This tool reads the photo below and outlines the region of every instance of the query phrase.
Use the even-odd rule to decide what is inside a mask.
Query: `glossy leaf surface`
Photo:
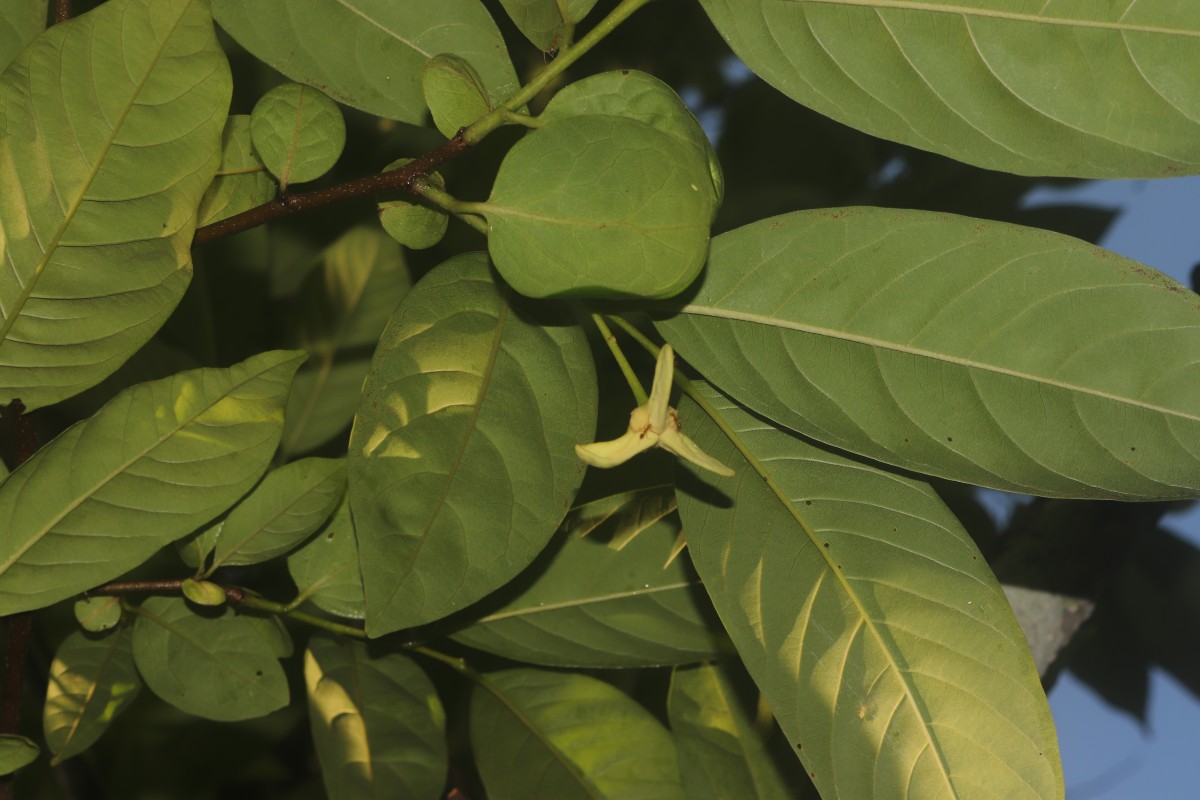
[[[449,52],[468,60],[481,77],[492,99],[502,101],[517,91],[518,83],[501,34],[480,0],[438,0],[434,2],[396,2],[392,0],[253,0],[214,0],[214,13],[220,25],[252,53],[294,80],[313,85],[340,102],[384,117],[420,125],[426,113],[420,82],[421,68],[430,57]]]
[[[45,606],[115,578],[144,561],[161,547],[184,536],[226,509],[257,482],[277,446],[290,380],[302,357],[294,352],[276,351],[258,355],[227,369],[201,369],[133,387],[119,394],[92,418],[76,424],[45,446],[0,484],[0,527],[6,534],[0,545],[0,613],[9,614]]]
[[[259,717],[287,705],[289,698],[287,681],[278,659],[284,656],[278,638],[269,628],[253,618],[235,613],[227,605],[217,613],[206,608],[203,615],[192,610],[184,600],[176,597],[150,597],[139,607],[133,635],[133,654],[138,670],[148,687],[162,699],[191,714],[213,720],[230,721]]]
[[[1089,177],[1165,177],[1200,172],[1200,98],[1182,77],[1200,69],[1195,43],[1200,35],[1200,5],[1172,0],[1122,0],[1108,3],[1002,0],[700,0],[714,23],[746,65],[785,94],[821,113],[873,135],[946,155],[978,166],[1020,174]]]
[[[345,459],[305,458],[270,471],[258,486],[228,514],[217,537],[210,566],[205,574],[210,574],[219,567],[263,562],[290,551],[311,535],[328,519],[342,498],[345,488]]]
[[[213,181],[204,195],[198,211],[198,226],[210,224],[270,201],[276,194],[276,185],[253,147],[250,129],[250,117],[246,115],[231,115],[227,120],[223,134],[221,162]]]
[[[287,562],[289,571],[299,590],[299,597],[307,600],[329,614],[352,619],[361,619],[365,616],[362,578],[360,573],[358,550],[348,501],[345,497],[329,523],[321,533],[288,556]]]
[[[362,643],[317,636],[311,640],[304,661],[311,729],[329,800],[359,800],[363,798],[404,798],[414,800],[436,800],[442,796],[448,766],[444,713],[434,686],[423,670],[408,657],[394,653],[372,658]]]
[[[47,746],[53,754],[52,763],[56,764],[83,752],[98,740],[115,718],[130,705],[140,690],[142,683],[135,668],[131,647],[132,629],[127,626],[102,637],[87,636],[79,632],[71,632],[58,647],[51,665],[43,716],[43,729]]]
[[[189,247],[196,221],[196,208],[220,161],[220,137],[231,93],[228,66],[216,41],[206,0],[113,0],[92,12],[48,30],[0,76],[0,322],[0,404],[19,397],[29,410],[61,400],[100,382],[151,337],[179,301],[192,275]]]
[[[534,325],[513,307],[508,292],[494,283],[484,254],[461,255],[434,269],[407,295],[396,310],[376,352],[350,440],[349,490],[365,586],[368,630],[373,636],[438,619],[493,591],[527,566],[552,537],[582,478],[583,468],[572,448],[595,430],[595,371],[583,332],[575,327]]]
[[[516,669],[487,675],[484,683],[473,689],[470,712],[470,733],[478,770],[492,800],[522,800],[533,797],[599,800],[684,800],[675,747],[667,731],[645,709],[613,686],[582,674]]]
[[[254,147],[266,167],[279,181],[282,190],[290,184],[314,180],[332,168],[344,148],[346,136],[345,123],[340,110],[332,100],[314,88],[296,83],[285,83],[270,90],[257,102],[251,115],[250,126]]]
[[[588,114],[560,119],[528,134],[504,157],[488,203],[481,205],[489,226],[488,247],[497,268],[514,289],[530,297],[631,297],[664,298],[678,294],[697,277],[707,255],[710,221],[716,206],[708,166],[672,136],[636,119]]]
[[[697,384],[725,431],[689,398],[678,409],[698,445],[736,470],[736,476],[678,497],[692,560],[737,650],[824,800],[874,798],[1062,798],[1064,789],[1053,722],[1028,647],[1003,593],[969,536],[929,486],[838,454],[764,423],[713,391]]]
[[[522,33],[538,48],[548,52],[557,51],[562,43],[563,35],[568,24],[573,25],[581,21],[596,4],[596,0],[500,0],[501,4]]]
[[[863,208],[802,212],[752,224],[715,239],[703,286],[680,314],[657,325],[681,356],[732,397],[777,422],[821,441],[914,471],[1016,492],[1055,496],[1142,500],[1194,497],[1200,492],[1200,307],[1193,292],[1142,265],[1067,236],[1004,224],[923,212]]]
[[[678,557],[667,566],[679,527],[677,515],[669,512],[640,524],[605,526],[583,538],[568,525],[537,562],[506,591],[513,595],[475,622],[452,636],[459,642],[519,661],[550,666],[625,667],[688,663],[718,656],[728,645],[686,556]]]

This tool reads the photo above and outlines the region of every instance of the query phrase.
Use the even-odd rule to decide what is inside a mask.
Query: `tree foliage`
[[[104,0],[48,27],[46,0],[12,0],[0,15],[0,390],[11,472],[0,483],[0,614],[6,616],[10,676],[0,708],[0,766],[33,796],[74,798],[48,771],[70,769],[114,796],[333,798],[1063,798],[1063,769],[1042,679],[1091,603],[1099,610],[1074,652],[1113,656],[1146,604],[1184,592],[1195,555],[1155,528],[1166,503],[1200,496],[1200,303],[1171,278],[1093,245],[1112,215],[1082,208],[1023,209],[1017,202],[1034,181],[1200,173],[1197,95],[1188,81],[1200,11],[1170,0],[1099,4],[861,0]],[[1078,668],[1107,698],[1138,714],[1137,675],[1158,662],[1197,686],[1195,658],[1150,628],[1124,656],[1128,682]],[[1036,495],[1002,538],[981,512],[971,485]],[[41,733],[10,690],[31,646],[44,713]],[[1064,571],[1062,550],[1092,554]]]

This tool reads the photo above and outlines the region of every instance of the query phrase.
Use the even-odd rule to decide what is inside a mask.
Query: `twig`
[[[54,7],[53,24],[69,21],[72,17],[72,7],[71,0],[55,0]]]

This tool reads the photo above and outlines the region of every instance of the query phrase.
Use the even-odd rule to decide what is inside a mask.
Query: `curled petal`
[[[723,477],[732,477],[735,472],[714,458],[705,453],[689,438],[672,426],[662,433],[658,441],[659,446],[688,461]]]
[[[659,437],[649,432],[641,432],[630,430],[616,440],[597,442],[585,445],[575,444],[577,456],[590,465],[603,468],[609,468],[625,462],[635,455],[654,446]]]

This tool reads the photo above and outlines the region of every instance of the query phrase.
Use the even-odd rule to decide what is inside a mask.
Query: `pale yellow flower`
[[[661,349],[658,357],[652,389],[647,403],[634,409],[626,433],[618,439],[576,446],[576,451],[580,458],[590,465],[604,468],[613,467],[654,446],[658,446],[705,469],[726,477],[732,476],[735,472],[705,453],[690,439],[681,433],[679,419],[676,409],[668,405],[674,369],[674,359],[672,347],[667,343]]]

